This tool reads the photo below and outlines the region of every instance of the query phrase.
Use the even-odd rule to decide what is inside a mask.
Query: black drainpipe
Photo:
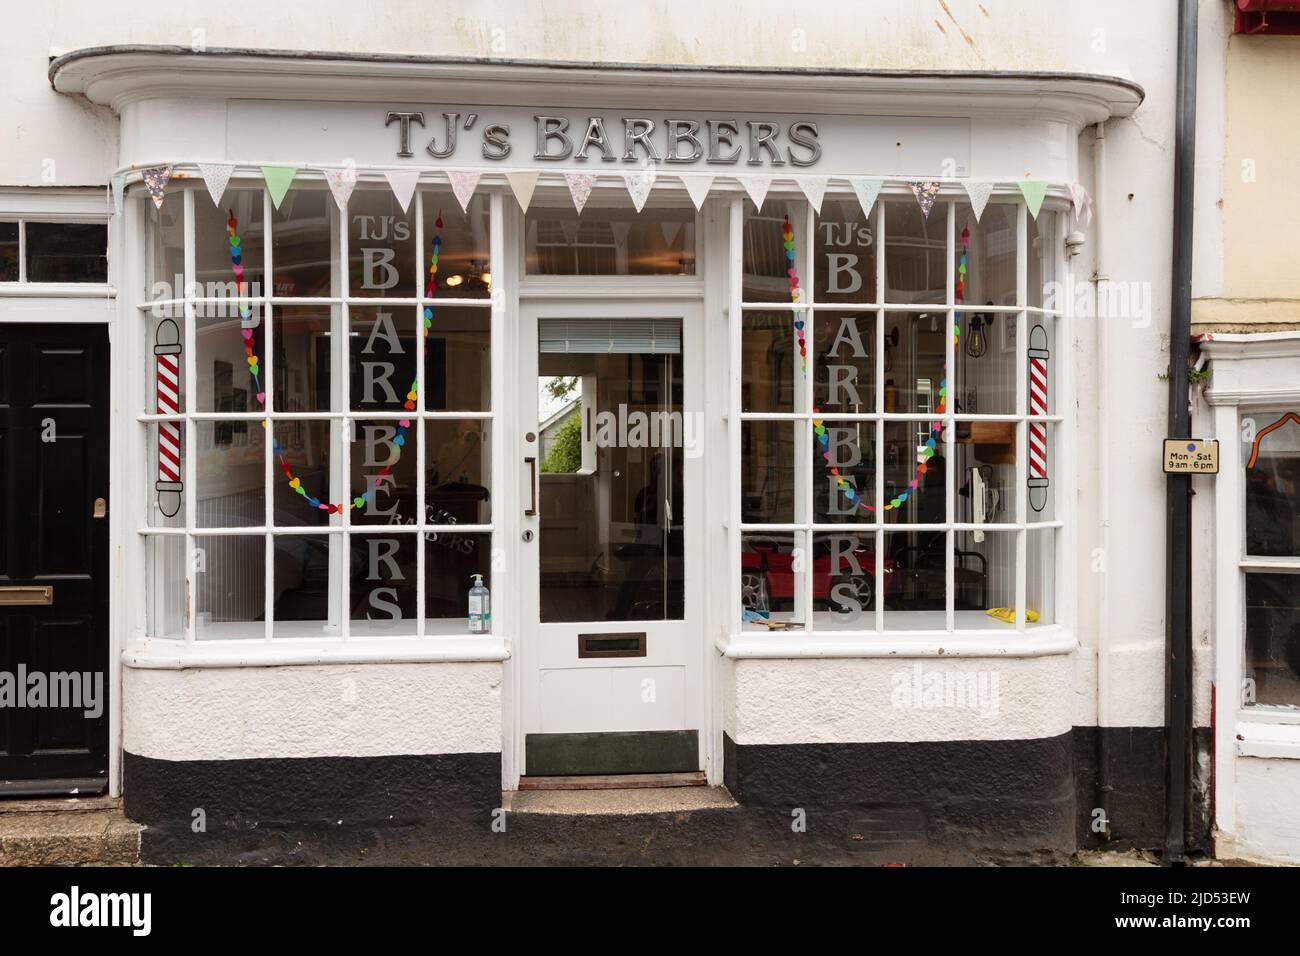
[[[1166,502],[1167,659],[1166,676],[1166,824],[1164,865],[1180,865],[1185,861],[1188,784],[1192,760],[1191,739],[1192,644],[1191,639],[1191,475],[1167,475]],[[1195,139],[1197,26],[1198,6],[1196,0],[1179,0],[1174,181],[1173,252],[1168,409],[1168,438],[1191,438],[1188,371],[1191,330],[1191,305]]]

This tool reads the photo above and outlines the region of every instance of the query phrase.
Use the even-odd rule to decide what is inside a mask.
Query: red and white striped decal
[[[1047,383],[1046,360],[1039,357],[1031,357],[1029,364],[1029,416],[1045,416],[1047,412]],[[1047,478],[1047,459],[1046,424],[1031,422],[1028,429],[1029,441],[1029,469],[1031,477]]]
[[[180,472],[181,437],[180,424],[173,422],[165,421],[159,423],[158,476],[161,481],[176,482],[181,481]],[[157,354],[157,405],[160,414],[179,414],[179,367],[176,354]]]

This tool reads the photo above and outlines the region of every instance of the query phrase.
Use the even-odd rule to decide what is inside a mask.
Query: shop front
[[[113,107],[122,129],[113,233],[111,616],[110,780],[133,818],[180,839],[202,807],[208,830],[246,830],[256,821],[407,820],[445,813],[489,826],[506,790],[630,782],[726,786],[743,809],[851,813],[853,829],[927,853],[1069,854],[1092,804],[1078,798],[1076,698],[1079,456],[1072,259],[1092,218],[1078,142],[1084,128],[1133,111],[1143,95],[1132,82],[1074,76],[710,71],[174,52],[125,48],[67,54],[50,68],[55,89]]]

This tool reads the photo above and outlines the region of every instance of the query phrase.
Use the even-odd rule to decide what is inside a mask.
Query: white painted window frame
[[[1257,758],[1300,759],[1300,711],[1265,705],[1242,706],[1245,644],[1245,574],[1251,570],[1300,569],[1300,558],[1257,558],[1245,554],[1245,493],[1242,422],[1247,415],[1261,418],[1300,406],[1300,386],[1294,371],[1300,364],[1300,332],[1247,334],[1212,334],[1200,346],[1210,360],[1213,374],[1206,396],[1210,406],[1213,433],[1219,442],[1220,471],[1213,480],[1214,510],[1214,696],[1215,824],[1222,833],[1230,837],[1236,829],[1236,760]]]
[[[111,200],[103,188],[52,188],[48,189],[0,189],[0,221],[19,223],[19,280],[0,283],[0,320],[37,323],[111,322],[115,316],[114,260],[115,242]],[[26,277],[26,225],[30,222],[84,224],[108,224],[108,269],[106,282],[47,283],[29,282]],[[100,300],[93,304],[79,300]]]
[[[410,309],[413,315],[426,304],[491,310],[491,409],[485,412],[427,411],[424,407],[424,353],[417,354],[418,407],[414,413],[354,412],[345,395],[339,409],[326,412],[199,412],[194,409],[196,305],[227,301],[193,296],[195,275],[195,204],[203,185],[199,182],[182,183],[168,193],[167,202],[184,202],[184,298],[134,303],[133,347],[114,359],[141,370],[149,368],[149,316],[155,308],[170,306],[183,308],[185,402],[181,415],[171,416],[134,409],[136,458],[127,466],[128,484],[148,485],[149,426],[168,419],[184,424],[186,445],[192,444],[196,424],[206,421],[318,420],[344,422],[410,417],[416,420],[420,464],[417,468],[417,497],[421,503],[418,524],[353,528],[346,508],[339,523],[326,526],[277,526],[270,518],[276,482],[282,479],[274,461],[272,429],[265,429],[264,482],[266,521],[258,526],[201,528],[196,523],[197,457],[192,447],[185,449],[185,523],[174,528],[149,525],[152,496],[148,491],[131,495],[131,519],[139,540],[140,594],[146,585],[147,538],[175,536],[185,540],[185,595],[196,594],[193,561],[196,536],[263,536],[266,611],[262,639],[196,639],[194,601],[186,597],[180,640],[147,634],[143,609],[137,614],[124,661],[130,666],[146,668],[211,667],[329,662],[505,660],[508,644],[495,625],[491,635],[432,633],[425,627],[425,548],[417,546],[417,614],[385,638],[351,636],[348,573],[338,572],[340,602],[338,638],[277,638],[273,618],[275,536],[313,534],[339,538],[346,557],[353,535],[381,532],[413,535],[422,542],[427,532],[449,531],[490,535],[491,551],[500,546],[503,501],[494,501],[492,522],[474,525],[429,523],[423,508],[426,420],[475,418],[491,423],[491,486],[495,500],[501,484],[507,439],[500,423],[506,388],[503,292],[503,205],[501,188],[488,188],[490,224],[489,268],[497,285],[491,298],[425,298],[423,282],[417,282],[417,295],[386,298],[349,296],[347,208],[337,215],[340,286],[338,296],[286,297],[273,294],[273,211],[270,195],[259,178],[237,177],[229,187],[262,189],[265,281],[262,293],[247,299],[262,311],[263,342],[271,341],[276,307],[290,304],[338,307],[341,328],[348,328],[350,306],[390,306]],[[421,277],[425,261],[423,203],[432,186],[421,184],[412,202]],[[274,408],[274,351],[264,345],[261,350],[267,403]],[[331,460],[344,476],[349,475],[350,442],[341,438],[330,449]],[[342,336],[343,346],[334,360],[336,376],[347,382],[349,336]],[[135,213],[148,199],[136,188],[126,196]],[[137,215],[136,245],[145,241],[145,217]],[[364,178],[357,188],[389,188]],[[300,169],[298,179],[312,180],[312,173]]]
[[[725,657],[738,659],[820,657],[894,657],[900,652],[923,656],[1046,656],[1069,653],[1076,647],[1077,613],[1073,588],[1060,585],[1075,579],[1077,502],[1068,492],[1075,469],[1076,420],[1062,411],[1074,408],[1074,370],[1068,345],[1074,341],[1072,293],[1058,310],[1028,306],[1028,209],[1017,201],[1017,305],[996,311],[1017,321],[1016,412],[1011,415],[957,414],[952,400],[945,410],[945,444],[951,446],[956,421],[1016,421],[1016,514],[1013,522],[979,525],[954,522],[955,468],[946,469],[947,522],[937,525],[892,524],[881,521],[849,525],[814,523],[813,487],[798,475],[812,468],[811,453],[795,473],[807,520],[786,525],[743,523],[737,483],[733,482],[728,527],[730,618],[717,647]],[[743,630],[740,619],[742,533],[791,533],[810,556],[815,533],[843,532],[847,527],[873,535],[876,555],[884,555],[884,534],[910,530],[943,530],[946,535],[945,628],[928,630],[885,628],[883,560],[876,560],[874,626],[857,630],[817,631],[811,612],[804,615],[804,627],[786,635]],[[748,310],[802,312],[809,331],[818,311],[875,313],[876,412],[825,415],[838,421],[876,422],[877,461],[883,461],[884,422],[917,420],[918,415],[883,412],[885,314],[919,310],[921,305],[883,302],[886,245],[884,205],[888,201],[916,201],[903,187],[883,189],[871,213],[877,244],[877,302],[817,305],[813,247],[816,212],[799,194],[773,191],[767,199],[802,203],[804,214],[795,229],[801,303],[754,303],[743,301],[743,248],[744,198],[731,199],[729,283],[730,398],[727,415],[732,475],[740,474],[743,421],[795,421],[811,429],[814,371],[796,377],[806,411],[788,413],[742,412],[741,397],[742,314]],[[975,529],[1016,534],[1015,623],[1005,631],[958,628],[955,619],[954,566],[955,532]],[[1057,324],[1050,382],[1056,414],[1034,417],[1056,431],[1051,473],[1056,485],[1054,521],[1029,522],[1026,491],[1028,318],[1050,315]],[[1027,534],[1056,531],[1053,583],[1054,623],[1026,624]],[[956,206],[967,198],[957,183],[944,183],[932,214],[942,208],[947,220],[947,326],[950,330],[955,312],[974,311],[973,304],[958,310],[955,301],[956,257]],[[1067,290],[1073,289],[1072,261],[1063,254],[1069,207],[1057,197],[1044,203],[1043,210],[1056,212],[1054,277]],[[795,608],[812,609],[813,574],[803,573]],[[954,343],[951,335],[945,336],[947,368],[955,368]],[[883,469],[876,468],[876,499],[883,500]]]

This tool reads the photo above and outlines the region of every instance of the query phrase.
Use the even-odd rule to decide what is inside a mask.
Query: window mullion
[[[801,284],[801,299],[808,307],[802,314],[804,325],[805,354],[800,362],[803,418],[798,424],[799,431],[795,449],[799,459],[799,472],[803,477],[802,498],[806,571],[802,579],[805,631],[814,631],[814,552],[815,538],[811,529],[815,518],[815,494],[813,486],[813,436],[811,418],[814,400],[814,340],[815,316],[814,245],[815,213],[810,202],[805,202],[804,231],[800,266]],[[795,312],[794,317],[799,318],[801,313]]]
[[[350,465],[350,438],[352,431],[350,408],[349,354],[351,321],[348,297],[350,293],[348,215],[349,199],[340,212],[338,229],[340,272],[340,289],[343,299],[339,306],[339,316],[335,330],[339,346],[335,351],[335,379],[338,383],[339,437],[339,457],[346,481]],[[350,551],[351,545],[350,524],[350,508],[345,506],[342,513],[342,530],[337,536],[342,542],[338,549],[331,547],[331,579],[338,582],[337,588],[330,588],[340,595],[338,610],[340,640],[347,641],[350,635]],[[331,421],[331,443],[334,429]]]
[[[195,226],[194,217],[194,190],[185,189],[183,193],[184,225],[184,287],[181,294],[186,296],[183,306],[184,326],[183,348],[182,411],[185,417],[182,447],[185,451],[184,483],[189,493],[184,495],[185,526],[185,590],[183,630],[186,642],[195,641],[194,623],[195,617],[194,605],[197,597],[195,573],[196,539],[193,532],[197,522],[197,435],[191,415],[195,408],[196,356],[196,324],[194,303],[187,297],[193,289],[196,272]]]
[[[875,630],[882,634],[885,629],[885,592],[884,561],[886,553],[886,535],[883,511],[885,450],[884,415],[886,311],[883,307],[877,310],[877,331],[875,401],[875,486],[872,490],[874,508],[872,514],[876,522],[875,575]],[[875,204],[877,255],[876,259],[877,279],[877,302],[886,303],[886,279],[885,204],[878,198]]]
[[[417,450],[416,499],[416,638],[426,637],[425,544],[423,529],[427,519],[425,508],[425,423],[423,417],[426,396],[425,381],[425,354],[423,324],[424,300],[427,282],[425,271],[424,216],[424,192],[417,188],[415,198],[416,294],[421,303],[415,310],[416,390],[415,426]]]
[[[1022,527],[1015,532],[1015,627],[1019,632],[1026,629],[1027,556],[1026,523],[1028,510],[1027,477],[1027,389],[1028,333],[1026,313],[1023,308],[1028,303],[1028,207],[1023,203],[1017,205],[1017,302],[1022,308],[1013,319],[1017,324],[1015,357],[1016,409],[1017,414],[1014,477],[1016,492],[1016,524]]]
[[[260,359],[262,371],[261,384],[264,395],[263,412],[276,408],[277,401],[274,388],[272,308],[274,266],[273,259],[273,212],[268,193],[263,191],[263,287],[261,301],[262,340],[263,344]],[[273,467],[274,449],[274,424],[264,417],[262,421],[264,444],[264,594],[264,640],[271,641],[274,635],[274,475]]]
[[[505,195],[500,189],[491,192],[489,208],[489,249],[488,268],[494,282],[489,286],[490,306],[489,322],[490,416],[491,429],[489,487],[498,501],[507,500],[498,493],[505,485],[506,463],[510,454],[509,437],[499,418],[502,409],[517,407],[506,400],[510,380],[506,374],[505,321],[506,315],[503,282],[506,275],[504,234]],[[509,512],[492,514],[492,524],[495,530],[489,534],[489,563],[499,547],[506,553],[505,543],[510,525]],[[512,616],[516,609],[511,605],[507,611],[507,621],[497,625],[495,610],[490,608],[489,633],[504,633],[506,628],[517,625]],[[421,520],[425,519],[424,502],[422,498],[418,506]],[[423,402],[424,390],[421,386],[420,395]],[[421,455],[424,447],[421,431]],[[420,546],[423,553],[424,543],[422,539]],[[421,467],[421,482],[424,471]]]
[[[728,294],[729,374],[727,411],[729,480],[727,553],[729,591],[727,604],[730,618],[729,631],[739,632],[742,622],[740,615],[742,574],[741,563],[741,421],[742,324],[743,240],[743,201],[738,195],[730,199],[729,219]]]
[[[20,218],[18,221],[18,245],[19,265],[18,282],[23,283],[27,282],[26,253],[26,221]]]

